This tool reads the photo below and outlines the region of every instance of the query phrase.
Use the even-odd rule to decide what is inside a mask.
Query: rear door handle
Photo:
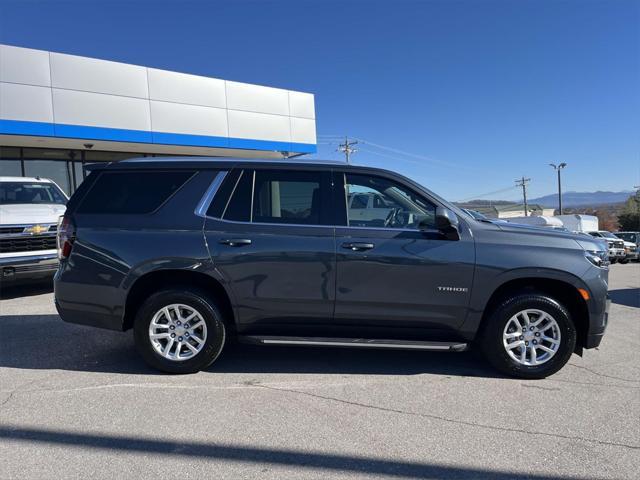
[[[376,246],[372,243],[358,242],[347,242],[342,244],[342,248],[349,249],[353,251],[364,251],[369,250],[374,248]]]
[[[239,247],[244,246],[251,245],[252,241],[249,239],[224,239],[219,241],[220,244],[235,247]]]

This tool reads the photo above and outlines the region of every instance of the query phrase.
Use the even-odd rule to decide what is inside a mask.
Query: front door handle
[[[239,247],[244,246],[251,245],[252,241],[249,239],[224,239],[219,241],[220,244],[235,247]]]
[[[353,251],[364,251],[369,250],[374,248],[376,246],[372,243],[356,242],[347,242],[342,244],[342,248],[349,249]]]

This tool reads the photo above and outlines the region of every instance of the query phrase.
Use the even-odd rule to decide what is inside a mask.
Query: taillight
[[[71,219],[68,215],[61,216],[58,221],[57,240],[57,248],[59,261],[65,259],[70,255],[75,239],[75,227]]]

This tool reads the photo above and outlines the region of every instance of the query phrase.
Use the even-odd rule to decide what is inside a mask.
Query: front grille
[[[35,251],[56,249],[56,236],[33,236],[31,237],[0,239],[0,253],[28,252]]]
[[[622,241],[615,241],[614,244],[615,247],[618,248],[624,248],[624,242]]]
[[[19,226],[15,227],[0,227],[0,234],[10,234],[23,233],[23,232],[25,228],[24,226]]]
[[[32,233],[27,230],[35,225],[18,225],[16,226],[10,226],[0,227],[0,235],[21,234],[27,234]],[[47,228],[47,232],[56,233],[57,231],[57,225],[50,225],[47,227],[47,224],[41,225],[43,224],[37,224]]]
[[[37,264],[33,265],[20,266],[14,267],[15,273],[22,273],[33,272],[57,270],[57,264]]]

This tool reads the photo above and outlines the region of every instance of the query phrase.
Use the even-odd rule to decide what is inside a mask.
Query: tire
[[[163,372],[179,374],[194,373],[206,368],[214,362],[220,354],[225,343],[226,331],[221,312],[214,302],[203,292],[196,290],[169,289],[157,292],[148,298],[137,312],[134,325],[134,338],[137,349],[147,364]],[[153,332],[158,337],[154,340],[150,337]],[[170,320],[166,317],[168,311]]]
[[[542,294],[533,293],[517,295],[502,302],[488,317],[481,336],[481,348],[488,361],[500,372],[509,376],[526,379],[541,379],[556,373],[568,362],[574,350],[576,342],[576,329],[567,309],[551,297]],[[529,319],[527,323],[522,312],[526,312]],[[523,363],[522,359],[522,349],[526,351]],[[552,354],[542,349],[546,347],[549,350],[554,350]],[[531,350],[535,350],[536,357],[534,360]],[[551,325],[548,329],[542,330],[547,324]],[[538,325],[534,326],[537,321],[544,318]],[[554,343],[546,338],[553,339]]]
[[[615,258],[611,258],[610,260],[610,264],[615,264],[617,261],[617,259]]]
[[[627,258],[619,260],[620,265],[621,264],[625,264],[629,263],[629,259],[625,259]]]

